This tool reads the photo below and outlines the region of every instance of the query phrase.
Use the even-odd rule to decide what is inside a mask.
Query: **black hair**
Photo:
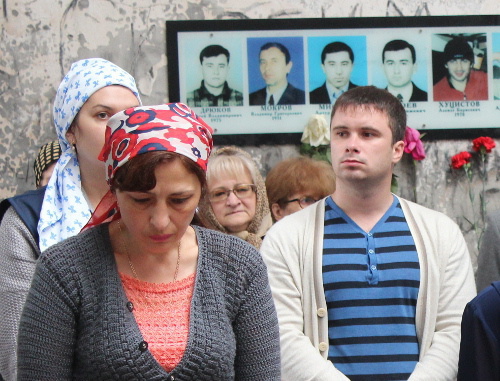
[[[336,53],[345,51],[348,53],[352,63],[354,63],[354,54],[351,48],[346,44],[342,42],[334,42],[327,44],[323,49],[321,55],[321,62],[323,65],[327,54]]]
[[[416,54],[414,46],[404,40],[392,40],[385,45],[382,52],[382,61],[384,64],[385,58],[385,52],[388,51],[398,51],[403,50],[407,48],[410,50],[412,56],[412,60],[414,64],[416,61]]]
[[[200,61],[200,63],[203,63],[203,58],[215,57],[220,55],[222,54],[226,56],[227,58],[228,64],[230,59],[230,54],[228,50],[222,46],[220,45],[209,45],[204,48],[200,53],[199,57]]]
[[[269,42],[260,47],[260,52],[274,47],[280,50],[285,56],[285,61],[287,65],[290,62],[291,58],[289,51],[283,44],[276,42]]]

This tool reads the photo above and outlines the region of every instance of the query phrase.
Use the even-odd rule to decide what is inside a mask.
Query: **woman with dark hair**
[[[212,144],[212,129],[184,104],[174,104],[131,108],[114,115],[108,122],[105,144],[99,158],[106,163],[106,175],[110,189],[98,206],[84,232],[49,248],[40,257],[21,320],[19,336],[19,380],[51,379],[136,380],[276,380],[280,378],[279,336],[277,319],[268,281],[266,268],[258,252],[252,246],[237,238],[190,224],[205,187],[205,171]]]
[[[35,181],[36,189],[47,185],[54,170],[57,162],[61,154],[61,150],[60,145],[58,140],[55,140],[45,144],[40,148],[37,156],[34,163]]]
[[[335,189],[335,175],[331,165],[325,161],[316,160],[303,156],[299,156],[283,160],[275,165],[268,173],[266,177],[266,188],[269,201],[269,205],[274,221],[278,221],[284,217],[307,207],[333,193]]]

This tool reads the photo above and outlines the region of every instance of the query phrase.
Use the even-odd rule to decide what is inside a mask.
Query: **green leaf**
[[[398,184],[397,175],[393,174],[392,173],[391,186],[391,192],[396,194],[398,191],[399,186]]]

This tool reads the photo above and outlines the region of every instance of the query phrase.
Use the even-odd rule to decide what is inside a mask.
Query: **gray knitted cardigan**
[[[118,274],[112,251],[107,224],[103,224],[53,246],[40,256],[22,316],[19,330],[18,363],[18,380],[257,380],[280,380],[279,332],[277,318],[268,282],[266,268],[259,253],[250,245],[238,238],[195,226],[199,247],[199,256],[190,314],[190,326],[187,346],[183,358],[170,374],[163,369],[149,352],[131,311],[133,307],[127,300]]]

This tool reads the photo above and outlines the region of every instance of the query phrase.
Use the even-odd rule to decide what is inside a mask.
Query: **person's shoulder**
[[[96,258],[104,255],[111,246],[108,230],[108,223],[103,223],[61,241],[46,249],[41,255],[42,260],[47,260],[47,258],[52,262],[58,261],[61,263],[67,263],[86,266],[84,263],[91,263],[95,262]]]
[[[499,297],[500,297],[500,281],[496,281],[492,283],[491,286],[495,290]]]
[[[500,280],[492,283],[487,287],[478,293],[477,296],[468,303],[469,308],[471,308],[476,311],[483,311],[487,313],[494,313],[498,314],[497,318],[500,318]]]
[[[412,93],[412,94],[410,98],[410,101],[427,101],[427,96],[428,98],[427,92],[421,89],[412,82],[412,88],[413,86]]]
[[[17,204],[21,204],[33,207],[35,206],[41,208],[46,189],[46,186],[34,190],[30,190],[18,195],[5,199],[0,202],[0,210],[5,211],[9,206]]]
[[[284,91],[288,92],[287,91],[292,93],[298,96],[301,95],[299,96],[305,95],[305,91],[296,87],[290,83],[288,83],[287,89]]]
[[[243,93],[242,92],[237,90],[233,88],[229,88],[232,93],[237,97],[242,97],[243,95]]]
[[[244,98],[243,97],[243,93],[235,89],[228,87],[229,91],[229,99],[230,97],[229,104],[231,106],[242,106]]]
[[[470,74],[482,80],[486,80],[487,78],[487,73],[481,70],[472,70]]]
[[[309,225],[315,223],[317,216],[320,211],[324,211],[325,207],[325,198],[312,205],[284,217],[280,220],[274,223],[268,231],[266,237],[278,234],[301,234],[298,232],[306,230]]]
[[[304,104],[305,102],[305,91],[298,88],[297,88],[290,83],[288,83],[287,87],[281,98],[279,102],[280,105],[297,104]]]
[[[433,85],[434,90],[446,90],[451,89],[450,85],[449,84],[447,76],[443,76],[438,82]]]
[[[199,243],[203,250],[215,254],[219,257],[233,257],[238,258],[242,256],[253,257],[258,256],[258,252],[256,248],[244,240],[235,236],[225,233],[199,226],[193,226],[197,235]]]
[[[326,92],[326,82],[322,85],[312,90],[310,93],[312,96],[313,94],[316,95],[321,94]]]
[[[403,208],[403,211],[408,210],[411,214],[417,218],[422,219],[423,224],[431,224],[429,223],[438,224],[442,223],[446,224],[450,224],[453,226],[458,226],[450,217],[443,213],[438,211],[399,197],[398,196],[399,201]]]
[[[266,92],[266,88],[262,88],[249,94],[249,101],[250,105],[264,105],[265,103]]]
[[[330,103],[330,100],[327,92],[326,85],[326,81],[322,86],[318,87],[310,92],[309,95],[310,99],[310,103],[315,104],[326,104]]]
[[[35,190],[31,190],[19,195],[3,200],[0,204],[0,222],[1,222],[6,211],[11,207],[13,208],[31,233],[36,242],[38,242],[38,236],[37,227],[45,193],[46,187],[42,187]]]
[[[259,89],[251,93],[250,92],[250,96],[254,96],[261,95],[266,93],[266,89],[265,87],[260,89]]]

